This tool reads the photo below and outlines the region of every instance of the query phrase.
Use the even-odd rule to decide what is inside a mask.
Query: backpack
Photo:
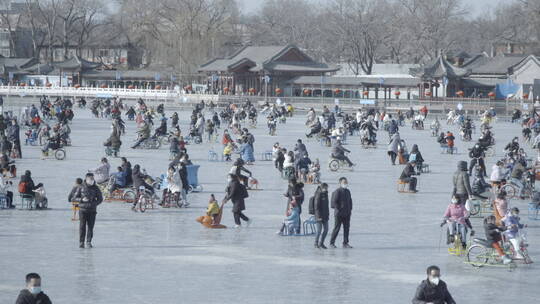
[[[18,189],[19,193],[26,193],[27,191],[27,183],[25,182],[20,182],[18,186]]]
[[[240,187],[240,193],[242,198],[244,199],[249,197],[249,195],[247,189],[245,185],[241,183],[239,183]]]
[[[315,213],[315,196],[316,195],[312,196],[309,200],[308,212],[310,215],[314,215]]]

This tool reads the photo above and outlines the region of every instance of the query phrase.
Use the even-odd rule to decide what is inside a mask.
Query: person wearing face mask
[[[490,177],[490,180],[493,185],[499,187],[502,179],[503,179],[504,175],[503,166],[504,168],[504,163],[501,161],[497,161],[496,164],[493,165],[492,170]]]
[[[441,223],[441,227],[446,224],[448,224],[447,244],[451,244],[454,240],[454,236],[459,232],[461,236],[461,240],[463,248],[467,248],[467,235],[468,229],[466,228],[471,228],[471,236],[475,235],[473,229],[472,231],[472,226],[468,227],[467,218],[470,215],[463,204],[458,204],[458,199],[455,197],[453,197],[444,214],[443,222]]]
[[[103,201],[101,190],[97,186],[92,173],[87,173],[84,181],[80,189],[80,193],[74,196],[82,198],[79,204],[79,217],[80,221],[79,234],[79,239],[80,243],[79,248],[84,248],[84,244],[86,239],[86,248],[93,248],[91,243],[93,236],[93,230],[95,222],[97,206]]]
[[[317,223],[317,230],[315,240],[315,248],[327,249],[324,243],[328,230],[329,210],[328,185],[324,182],[316,191],[314,198],[314,213],[315,219]]]
[[[514,249],[515,254],[514,258],[519,259],[524,259],[524,257],[521,252],[522,252],[520,247],[522,240],[521,234],[518,232],[522,229],[526,227],[526,225],[520,223],[519,212],[520,212],[517,207],[513,207],[508,215],[504,219],[504,224],[506,228],[505,235],[512,245]]]
[[[52,304],[52,303],[48,296],[42,291],[41,286],[41,277],[36,273],[30,273],[26,275],[26,289],[21,290],[15,304]]]
[[[343,225],[343,248],[353,248],[349,244],[349,233],[351,212],[353,206],[351,194],[348,188],[348,182],[345,177],[341,177],[339,180],[340,187],[332,193],[331,204],[332,209],[334,209],[334,215],[335,223],[333,231],[331,236],[330,245],[332,248],[336,248],[335,243],[338,234],[342,225]]]
[[[440,275],[441,276],[439,267],[435,266],[429,266],[427,269],[427,279],[422,281],[418,287],[415,294],[414,298],[412,300],[412,304],[454,304],[456,303],[449,292],[446,283],[440,279]]]

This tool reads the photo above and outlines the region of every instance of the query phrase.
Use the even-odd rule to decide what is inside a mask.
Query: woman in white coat
[[[183,188],[181,178],[179,172],[173,167],[169,167],[168,169],[166,178],[167,186],[163,191],[163,201],[161,205],[163,205],[167,203],[174,202],[181,200],[181,193]],[[165,203],[165,198],[172,197],[172,199]]]

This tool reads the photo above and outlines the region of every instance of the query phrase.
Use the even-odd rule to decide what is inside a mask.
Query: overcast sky
[[[482,14],[482,12],[486,10],[486,8],[493,7],[499,3],[515,1],[513,0],[462,0],[465,5],[470,7],[473,14],[477,15]],[[252,12],[257,11],[265,0],[238,0],[240,4],[240,8],[241,8],[243,12]],[[321,0],[310,0],[317,4]]]

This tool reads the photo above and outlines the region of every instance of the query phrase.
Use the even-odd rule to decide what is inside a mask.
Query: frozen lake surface
[[[514,272],[499,268],[474,269],[461,258],[448,255],[444,240],[439,244],[441,233],[440,223],[452,190],[452,176],[459,160],[469,160],[464,151],[473,144],[456,140],[460,155],[441,155],[438,145],[429,130],[413,132],[408,125],[401,132],[409,147],[417,143],[432,172],[419,177],[419,194],[397,194],[396,181],[404,167],[390,165],[386,151],[387,133],[379,132],[379,149],[361,150],[358,137],[350,138],[347,148],[353,151],[351,159],[358,165],[354,172],[331,173],[327,168],[329,149],[312,140],[306,143],[312,159],[320,158],[322,166],[322,180],[329,183],[333,192],[340,176],[348,177],[354,201],[350,240],[353,249],[315,250],[313,237],[281,237],[276,234],[284,215],[286,182],[280,178],[272,163],[259,161],[251,168],[264,191],[250,191],[245,214],[254,220],[250,228],[233,229],[231,204],[227,204],[222,221],[229,229],[209,230],[195,222],[195,218],[204,214],[210,193],[215,193],[218,200],[222,199],[230,163],[206,161],[210,144],[187,146],[193,162],[201,165],[199,180],[204,185],[204,192],[190,195],[190,208],[150,210],[143,214],[131,212],[129,205],[118,203],[102,203],[98,210],[92,249],[78,249],[78,222],[72,222],[67,196],[76,177],[84,176],[86,170],[96,167],[104,153],[102,144],[109,132],[110,121],[90,117],[89,111],[76,110],[76,118],[72,126],[72,147],[68,147],[66,161],[40,160],[39,147],[23,147],[23,159],[17,161],[19,175],[27,169],[32,170],[34,181],[44,183],[48,193],[50,210],[42,212],[0,209],[0,303],[14,303],[20,289],[24,288],[24,275],[29,272],[37,272],[43,277],[43,289],[55,303],[353,303],[409,303],[419,282],[424,279],[426,266],[439,265],[451,292],[458,303],[538,303],[538,295],[535,291],[540,282],[538,263],[527,266],[520,264]],[[128,122],[128,133],[123,139],[122,155],[156,176],[165,172],[168,162],[168,146],[157,151],[129,149],[135,130],[134,122]],[[259,121],[259,128],[253,130],[256,137],[255,147],[257,158],[276,141],[291,149],[297,138],[305,138],[304,117],[299,116],[278,127],[278,137],[267,137],[265,123]],[[527,220],[527,201],[511,201],[522,210],[522,222],[528,223],[529,252],[533,260],[540,261],[540,223]],[[494,128],[499,156],[504,145],[520,132],[520,126],[499,121]],[[472,220],[479,237],[485,237],[479,219]],[[180,115],[184,130],[190,113],[185,112]],[[311,196],[316,186],[306,185],[306,198]],[[488,158],[488,173],[496,158]],[[112,169],[120,163],[119,159],[111,159]],[[220,153],[221,145],[215,143],[215,149]],[[450,127],[455,135],[458,127]],[[341,233],[336,243],[341,243]]]

